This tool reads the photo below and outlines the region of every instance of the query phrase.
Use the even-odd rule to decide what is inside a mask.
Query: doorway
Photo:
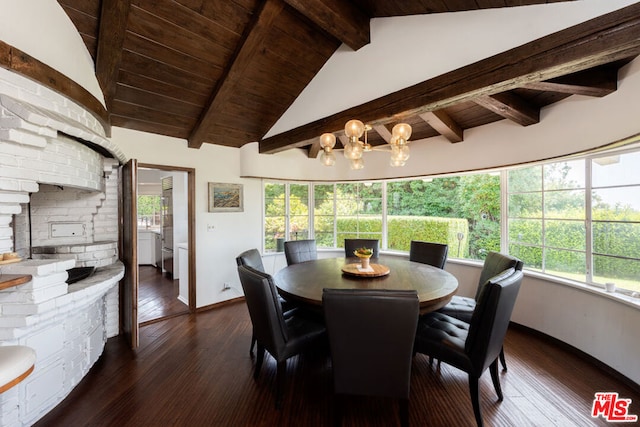
[[[137,217],[138,245],[138,322],[140,326],[195,311],[195,270],[194,211],[193,200],[195,176],[194,169],[139,163],[137,177],[138,208]]]

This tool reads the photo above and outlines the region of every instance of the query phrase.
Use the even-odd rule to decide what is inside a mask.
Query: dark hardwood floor
[[[251,326],[245,304],[240,302],[196,314],[176,317],[140,328],[140,347],[134,354],[120,337],[110,339],[102,356],[83,380],[61,404],[41,420],[35,426],[297,426],[327,426],[332,424],[332,397],[330,364],[327,349],[296,356],[288,362],[286,395],[281,410],[274,409],[275,361],[267,355],[261,376],[255,382],[252,376],[254,361],[248,354]],[[602,418],[593,419],[590,415],[595,392],[617,391],[621,398],[631,398],[630,414],[640,414],[640,393],[583,358],[521,328],[510,328],[504,345],[509,371],[500,373],[505,400],[498,403],[487,371],[480,380],[481,404],[486,426],[609,426]],[[425,355],[417,355],[413,361],[409,424],[413,426],[475,426],[465,373],[444,364],[430,367]],[[397,403],[388,399],[350,398],[346,404],[343,426],[398,426]]]
[[[179,281],[171,279],[162,274],[161,270],[153,266],[147,265],[141,265],[139,268],[139,287],[138,310],[138,322],[143,325],[147,323],[190,312],[188,306],[177,299],[179,292]]]

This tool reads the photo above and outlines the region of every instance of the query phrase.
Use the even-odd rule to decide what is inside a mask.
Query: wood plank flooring
[[[251,326],[245,304],[238,302],[193,315],[179,316],[140,328],[140,347],[136,353],[131,352],[120,337],[110,339],[102,356],[83,380],[61,404],[35,425],[39,427],[79,426],[332,426],[332,396],[330,363],[327,349],[296,356],[288,362],[287,385],[282,408],[277,411],[274,406],[275,361],[267,356],[260,376],[256,382],[252,376],[254,361],[248,354]],[[486,426],[610,426],[602,418],[592,419],[590,413],[595,392],[615,391],[623,398],[631,398],[630,413],[640,415],[640,392],[626,385],[588,361],[521,328],[510,328],[504,345],[509,371],[500,373],[505,400],[498,403],[487,371],[481,379],[481,405]],[[409,424],[413,426],[475,426],[466,374],[445,364],[430,366],[425,355],[417,355],[413,361]],[[398,426],[398,404],[392,400],[356,397],[347,399],[343,426]]]
[[[170,279],[161,273],[161,270],[153,266],[141,265],[139,268],[139,287],[138,310],[138,323],[143,324],[178,315],[188,313],[189,309],[188,306],[177,299],[179,292],[179,281]]]

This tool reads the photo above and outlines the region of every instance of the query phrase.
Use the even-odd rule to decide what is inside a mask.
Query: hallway
[[[139,272],[138,316],[138,321],[141,326],[163,319],[178,316],[176,315],[187,314],[189,311],[189,307],[178,299],[179,287],[179,279],[171,280],[161,273],[161,270],[153,266],[147,265],[139,265]]]

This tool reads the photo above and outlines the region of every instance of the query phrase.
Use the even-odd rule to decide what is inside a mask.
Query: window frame
[[[541,268],[532,270],[549,276],[602,288],[604,284],[594,280],[594,257],[600,256],[629,259],[640,262],[640,258],[619,256],[615,254],[595,253],[594,248],[594,224],[609,222],[640,225],[640,220],[619,221],[615,220],[598,220],[593,218],[593,205],[594,189],[617,189],[627,187],[640,188],[640,184],[622,184],[598,186],[594,187],[593,163],[597,158],[635,153],[640,153],[640,146],[636,144],[623,147],[615,147],[594,152],[520,165],[456,174],[441,175],[436,177],[465,175],[471,173],[500,173],[500,248],[503,253],[509,253],[510,246],[509,225],[512,220],[509,210],[510,196],[518,192],[511,192],[509,186],[509,173],[515,170],[536,167],[541,168],[541,208],[540,219],[542,227],[539,246],[542,252]],[[308,238],[315,239],[315,194],[316,186],[332,186],[333,236],[333,246],[325,249],[339,250],[338,231],[337,189],[340,184],[351,184],[360,185],[370,182],[381,184],[381,193],[382,225],[380,238],[382,251],[388,249],[388,186],[390,182],[432,179],[436,176],[415,176],[402,179],[324,182],[304,181],[263,180],[263,227],[266,210],[264,192],[266,183],[285,184],[285,239],[290,240],[290,185],[308,185]],[[551,250],[573,252],[584,255],[584,281],[551,274],[547,271],[544,253]],[[582,186],[563,188],[545,188],[545,166],[583,160],[584,174],[584,182]],[[571,191],[582,191],[584,218],[554,218],[545,211],[545,202],[550,194]],[[548,230],[547,226],[549,221],[566,221],[584,224],[584,249],[557,247],[550,245],[547,238]],[[263,253],[265,244],[265,236],[263,231]],[[462,260],[474,258],[458,258]]]

